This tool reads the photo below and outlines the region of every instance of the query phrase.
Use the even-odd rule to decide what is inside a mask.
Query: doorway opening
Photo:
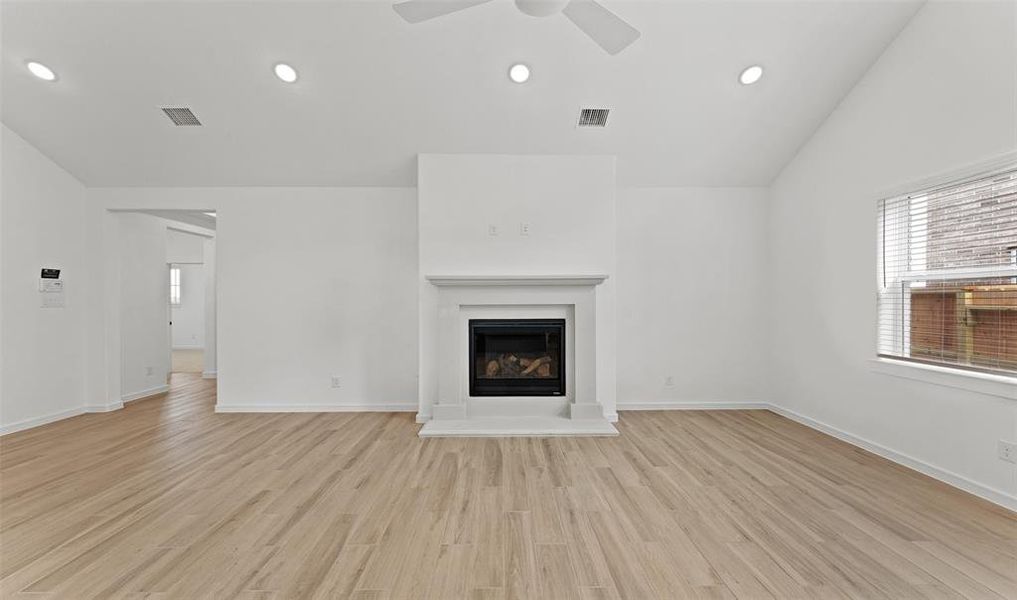
[[[169,337],[171,354],[171,373],[202,373],[204,369],[206,305],[205,290],[205,282],[206,276],[204,263],[188,263],[172,262],[168,264],[169,274],[170,333]],[[168,239],[190,235],[168,230]]]
[[[116,254],[110,258],[119,288],[116,298],[119,308],[119,352],[120,374],[119,399],[122,404],[164,394],[214,386],[217,378],[216,359],[216,275],[215,264],[216,220],[212,210],[110,210],[110,227],[117,235],[111,247]]]

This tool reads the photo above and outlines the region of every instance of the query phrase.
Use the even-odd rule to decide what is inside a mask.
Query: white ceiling
[[[915,13],[920,1],[707,2],[602,0],[603,4],[640,30],[643,37],[621,54],[610,57],[561,15],[540,19],[521,14],[510,0],[499,0],[417,26],[404,23],[384,0],[365,2],[4,2],[2,7],[3,121],[88,185],[204,186],[209,185],[415,185],[417,153],[616,154],[621,185],[767,185]],[[158,107],[168,105],[190,105],[205,127],[174,128]],[[611,107],[607,129],[575,129],[579,106]],[[55,84],[36,80],[23,66],[30,58],[45,63],[59,74]],[[739,71],[753,62],[766,65],[763,81],[748,88],[737,83]],[[271,67],[280,60],[297,66],[301,79],[292,86],[275,80]],[[516,60],[530,64],[533,78],[525,85],[512,84],[505,73]]]

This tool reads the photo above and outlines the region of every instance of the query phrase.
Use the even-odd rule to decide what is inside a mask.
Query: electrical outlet
[[[1009,442],[1002,440],[998,441],[998,455],[1000,459],[1008,462],[1017,463],[1017,443]]]
[[[151,366],[146,366],[145,368],[145,372],[146,376],[152,376],[154,373],[154,368]]]
[[[520,225],[520,230],[519,232],[520,236],[530,236],[530,223],[526,222],[522,222]]]
[[[498,236],[499,234],[499,229],[497,225],[493,224],[489,224],[488,227],[488,235],[491,236]]]
[[[334,374],[331,378],[331,388],[342,388],[342,377]]]
[[[674,377],[670,375],[669,375],[665,377],[664,384],[665,387],[674,387],[675,385]]]

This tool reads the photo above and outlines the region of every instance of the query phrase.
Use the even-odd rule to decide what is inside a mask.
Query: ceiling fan
[[[640,37],[640,32],[623,20],[594,0],[514,0],[518,9],[525,14],[536,17],[544,17],[559,13],[563,14],[607,52],[612,55],[619,53]],[[417,23],[449,14],[492,1],[490,0],[409,0],[392,5],[394,9],[408,23]]]

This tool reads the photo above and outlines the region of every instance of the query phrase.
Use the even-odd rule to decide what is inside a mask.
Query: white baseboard
[[[204,345],[174,345],[170,348],[173,350],[204,350]]]
[[[1008,509],[1017,512],[1017,497],[1004,491],[980,484],[956,473],[940,468],[872,441],[854,435],[786,408],[770,404],[769,409],[774,413],[868,451],[887,459]]]
[[[202,378],[205,379],[217,379],[217,371],[203,371],[202,374]]]
[[[734,402],[716,401],[650,401],[652,402],[620,403],[616,407],[618,411],[642,411],[665,410],[765,410],[770,408],[770,403],[757,401],[738,401]]]
[[[169,390],[169,384],[163,384],[158,386],[157,386],[122,396],[122,402],[125,403],[164,393]]]
[[[99,413],[110,412],[124,408],[124,402],[116,402],[111,404],[101,405],[86,405],[82,411],[86,413]]]
[[[79,415],[85,412],[85,408],[73,408],[43,416],[27,419],[6,425],[0,427],[0,436],[25,430]]]
[[[225,405],[217,404],[214,412],[221,413],[303,413],[307,412],[318,413],[341,412],[416,412],[418,408],[417,404],[349,404],[327,405]]]

